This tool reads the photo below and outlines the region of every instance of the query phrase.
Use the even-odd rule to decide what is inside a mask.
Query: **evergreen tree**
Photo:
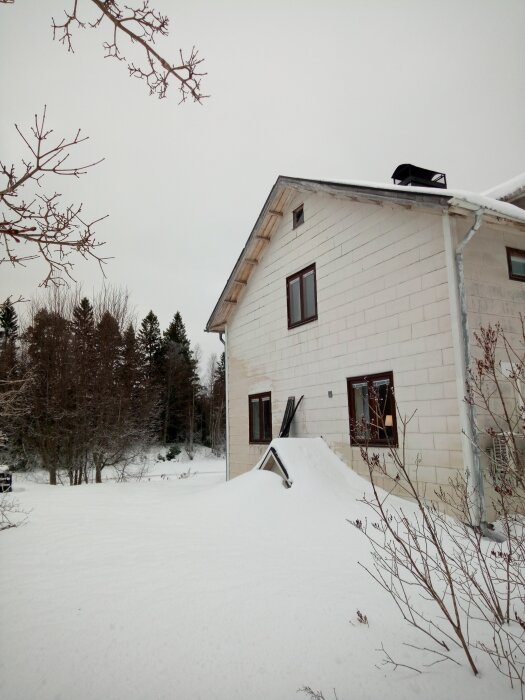
[[[24,451],[37,456],[44,468],[48,471],[51,484],[57,484],[57,474],[60,468],[70,469],[75,456],[72,437],[75,433],[71,385],[71,342],[70,323],[58,312],[42,308],[36,313],[32,324],[25,335],[27,350],[28,364],[33,374],[33,380],[28,398],[31,410],[22,431]]]
[[[18,335],[18,320],[16,312],[9,297],[0,308],[0,383],[0,391],[10,389],[10,385],[6,384],[15,378],[17,358],[16,357],[16,342]]]
[[[138,347],[141,354],[146,377],[149,382],[157,382],[160,378],[161,374],[162,356],[162,341],[159,322],[157,317],[151,310],[142,321],[138,336]]]
[[[5,346],[8,340],[15,340],[18,335],[18,320],[15,308],[9,297],[0,308],[0,335]]]
[[[103,314],[95,329],[95,351],[97,371],[96,376],[96,386],[95,409],[96,417],[93,456],[96,483],[102,483],[102,470],[106,464],[108,452],[112,452],[116,441],[125,428],[127,415],[122,414],[122,384],[119,380],[122,374],[123,354],[123,343],[118,321],[107,309]]]
[[[88,299],[84,297],[77,306],[73,308],[71,325],[72,339],[72,352],[74,368],[72,375],[72,388],[75,400],[75,412],[77,435],[77,444],[82,453],[82,458],[74,465],[70,465],[69,472],[70,483],[78,485],[83,480],[87,483],[88,478],[87,469],[90,449],[95,428],[94,396],[95,392],[95,376],[96,370],[94,340],[95,333],[94,314],[93,308]]]
[[[165,345],[171,343],[175,345],[179,354],[189,363],[191,359],[191,349],[190,344],[180,312],[177,311],[168,327],[164,332],[163,339]]]
[[[75,343],[81,353],[86,357],[92,354],[93,348],[95,326],[94,325],[94,315],[93,308],[88,299],[84,297],[80,302],[73,310],[71,327],[75,337]]]
[[[213,374],[213,378],[211,402],[210,418],[211,426],[210,432],[211,436],[211,445],[212,449],[215,454],[220,454],[225,446],[226,418],[226,390],[225,367],[225,353],[223,352]]]
[[[109,465],[125,465],[142,451],[151,434],[151,427],[158,411],[158,382],[155,386],[145,380],[137,338],[131,323],[124,332],[119,319],[126,318],[112,296],[102,309],[93,307],[85,297],[73,309],[66,297],[55,295],[36,311],[31,325],[25,334],[20,363],[20,377],[29,376],[24,396],[29,410],[21,412],[16,422],[16,435],[20,437],[17,454],[28,456],[48,470],[51,483],[56,483],[60,469],[68,473],[71,485],[87,482],[90,471],[94,470],[96,482],[102,482],[102,470]],[[64,312],[71,308],[70,316]]]
[[[19,446],[19,437],[18,422],[27,412],[27,404],[25,400],[25,392],[29,383],[22,375],[22,368],[19,359],[19,349],[17,341],[18,333],[18,321],[16,312],[9,297],[2,306],[0,303],[0,444],[8,444],[11,451],[16,442]]]
[[[164,443],[186,440],[191,450],[193,446],[193,435],[195,431],[195,400],[198,387],[197,362],[191,347],[180,312],[177,311],[163,335],[163,437]]]
[[[135,331],[132,324],[130,323],[123,334],[122,341],[122,356],[121,379],[123,385],[130,396],[135,396],[136,392],[140,385],[140,379],[141,361],[139,347]]]

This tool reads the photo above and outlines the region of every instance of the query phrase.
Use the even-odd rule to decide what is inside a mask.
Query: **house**
[[[208,321],[206,331],[220,333],[225,345],[227,376],[227,474],[230,479],[254,467],[273,437],[277,437],[289,396],[304,397],[294,420],[291,434],[298,437],[323,436],[330,447],[349,467],[366,476],[368,472],[361,456],[357,425],[368,424],[370,444],[381,453],[386,443],[400,441],[395,408],[390,402],[392,388],[401,413],[413,416],[406,437],[407,459],[413,463],[419,454],[418,481],[431,492],[447,485],[455,470],[467,468],[472,486],[481,493],[483,466],[474,440],[473,415],[464,400],[467,362],[476,328],[499,320],[510,337],[520,332],[519,313],[525,311],[525,175],[483,195],[447,189],[444,175],[406,165],[397,169],[396,185],[385,185],[356,182],[333,182],[278,176]],[[370,419],[374,395],[383,402],[384,426],[379,430]],[[483,519],[483,495],[476,506]]]

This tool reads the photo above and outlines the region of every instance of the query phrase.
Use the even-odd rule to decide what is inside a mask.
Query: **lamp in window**
[[[384,423],[385,427],[393,427],[393,416],[389,414],[385,416],[385,421]]]

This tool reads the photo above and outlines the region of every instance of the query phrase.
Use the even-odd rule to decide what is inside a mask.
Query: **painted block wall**
[[[474,335],[483,326],[500,324],[508,341],[516,349],[521,348],[521,355],[525,349],[520,315],[525,314],[525,282],[509,279],[506,247],[525,250],[525,233],[513,230],[508,227],[484,225],[466,247],[464,255],[465,287],[467,296],[468,322],[472,355],[480,355]],[[510,386],[503,383],[502,388],[509,411],[515,411],[516,418],[520,419],[516,399]],[[488,427],[497,429],[497,425],[487,413],[477,408],[476,413],[477,422],[484,432]],[[494,497],[489,478],[485,478],[485,492],[488,518],[492,517],[491,503]],[[481,450],[490,451],[492,444],[491,437],[482,431],[480,438]],[[467,222],[458,222],[457,229],[458,240],[463,237],[467,229]],[[501,348],[497,353],[496,358],[498,362],[509,362],[508,354]],[[485,451],[482,455],[482,465],[486,473],[489,468],[489,456]],[[501,414],[499,400],[494,399],[494,409]],[[520,423],[516,426],[518,433],[521,429]]]
[[[407,430],[407,456],[412,464],[421,456],[418,479],[432,490],[446,482],[453,471],[462,465],[462,459],[443,234],[440,214],[420,209],[409,210],[396,205],[363,203],[319,193],[298,193],[289,207],[253,275],[227,327],[227,355],[229,379],[229,440],[230,478],[254,467],[265,448],[248,444],[248,395],[266,391],[272,391],[273,435],[277,436],[288,396],[305,396],[294,421],[292,436],[322,436],[349,466],[364,474],[365,470],[358,448],[350,446],[346,378],[365,374],[393,370],[396,396],[401,412],[408,415],[416,412]],[[318,320],[291,330],[287,328],[286,277],[311,264],[316,263]],[[292,210],[303,202],[305,223],[293,230]]]
[[[525,282],[509,279],[506,251],[507,247],[525,250],[525,234],[508,228],[484,225],[465,249],[464,258],[465,281],[469,321],[469,329],[472,333],[483,325],[499,323],[512,341],[516,344],[521,334],[521,324],[518,316],[525,313]],[[460,240],[468,228],[466,221],[457,226],[457,235]]]

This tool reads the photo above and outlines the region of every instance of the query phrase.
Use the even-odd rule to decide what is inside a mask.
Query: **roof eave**
[[[251,274],[251,268],[247,270],[246,265],[256,265],[279,222],[287,201],[286,191],[304,191],[325,192],[332,195],[336,194],[358,201],[384,202],[409,207],[416,206],[424,208],[444,211],[465,216],[482,209],[497,223],[512,223],[524,227],[524,222],[518,218],[514,218],[510,212],[493,211],[479,202],[469,201],[468,197],[459,196],[448,190],[407,187],[383,187],[372,185],[300,178],[279,175],[265,202],[243,249],[228,279],[207,323],[205,330],[211,332],[224,333],[230,313],[229,307],[235,306]]]

